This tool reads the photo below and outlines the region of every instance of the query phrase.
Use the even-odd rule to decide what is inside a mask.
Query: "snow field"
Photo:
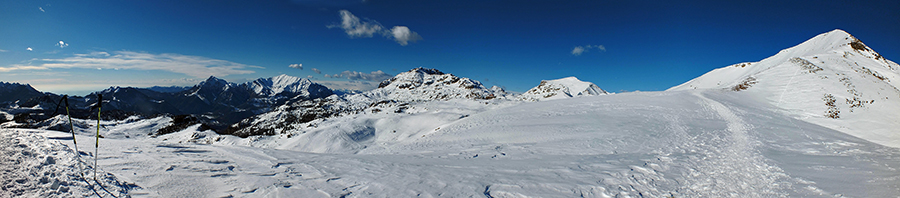
[[[782,111],[752,97],[749,92],[699,91],[645,92],[493,106],[474,103],[440,102],[411,105],[408,115],[370,113],[319,121],[317,126],[296,131],[288,139],[287,134],[246,138],[222,136],[192,127],[180,132],[154,137],[136,135],[164,125],[165,119],[105,122],[100,150],[100,167],[116,178],[114,183],[127,183],[129,195],[156,197],[549,197],[785,197],[823,197],[838,196],[861,197],[888,197],[900,194],[900,151],[784,115]],[[26,136],[36,144],[57,145],[71,156],[69,134],[55,131],[2,129],[9,136]],[[89,133],[78,133],[79,149],[92,148],[93,140]],[[24,193],[50,193],[48,185],[37,182],[36,187],[20,190]],[[367,138],[354,140],[351,135],[360,131],[369,131]],[[69,192],[92,193],[81,188],[70,187]],[[44,158],[29,158],[31,163],[40,164]],[[39,170],[20,165],[12,168]],[[333,142],[318,142],[332,138]],[[49,150],[35,153],[49,154]]]

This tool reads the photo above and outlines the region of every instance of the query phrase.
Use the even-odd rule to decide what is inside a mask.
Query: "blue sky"
[[[283,74],[313,79],[335,88],[371,88],[384,78],[417,67],[427,67],[478,80],[488,86],[497,85],[512,91],[522,92],[538,84],[541,80],[575,76],[609,91],[658,91],[680,84],[713,69],[736,63],[760,60],[821,33],[843,28],[886,57],[896,61],[900,56],[900,1],[747,1],[692,1],[688,2],[575,0],[569,1],[530,0],[379,0],[205,1],[119,1],[42,1],[0,1],[0,81],[28,83],[43,91],[81,95],[111,86],[193,85],[211,75],[237,82]],[[303,69],[291,68],[291,64],[301,64]]]

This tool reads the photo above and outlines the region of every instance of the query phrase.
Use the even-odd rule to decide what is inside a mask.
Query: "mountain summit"
[[[581,81],[575,77],[568,77],[560,79],[542,81],[539,85],[527,91],[518,97],[522,100],[529,101],[536,101],[558,99],[576,97],[596,95],[605,95],[609,93],[601,89],[596,85],[590,82]]]
[[[381,96],[395,100],[407,101],[424,100],[443,100],[456,98],[477,99],[490,99],[496,97],[493,90],[485,87],[478,81],[445,73],[435,69],[424,68],[420,67],[399,74],[379,84],[378,88],[369,92],[369,96]]]
[[[757,62],[741,63],[713,70],[699,77],[669,89],[668,91],[698,89],[719,89],[743,92],[758,97],[796,117],[808,121],[887,146],[900,147],[900,120],[896,119],[900,114],[900,65],[883,57],[854,36],[842,30],[834,30],[814,37],[796,46],[782,50],[775,55]]]

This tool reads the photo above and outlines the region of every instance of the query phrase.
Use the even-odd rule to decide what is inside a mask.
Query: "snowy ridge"
[[[21,100],[25,100],[43,95],[44,94],[33,88],[31,85],[27,84],[14,83],[0,82],[0,104],[7,103],[14,103]]]
[[[894,119],[900,115],[900,65],[885,58],[848,33],[841,30],[835,30],[817,36],[796,46],[784,50],[773,56],[758,62],[737,64],[713,70],[699,77],[667,90],[668,91],[700,89],[719,89],[733,91],[746,91],[757,97],[764,98],[768,103],[786,111],[796,117],[878,143],[894,147],[900,147],[900,120]]]
[[[527,91],[518,97],[520,100],[531,101],[537,101],[558,99],[576,97],[600,95],[605,95],[609,93],[601,89],[596,85],[590,82],[581,81],[575,77],[568,77],[560,79],[542,81],[539,85]]]

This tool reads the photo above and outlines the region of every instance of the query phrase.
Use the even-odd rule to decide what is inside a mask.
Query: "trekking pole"
[[[72,121],[71,116],[69,109],[69,104],[67,99],[68,95],[63,95],[57,105],[56,110],[53,114],[54,115],[57,113],[61,104],[65,103],[65,107],[68,120],[68,121],[70,125],[70,130],[72,135],[74,148],[76,152],[76,157],[80,156],[80,153],[77,146],[77,143],[75,135],[74,125]]]
[[[76,153],[76,157],[80,155],[78,150],[77,143],[75,135],[74,125],[72,120],[71,117],[69,109],[69,104],[67,99],[67,95],[64,95],[63,98],[64,102],[65,100],[65,105],[68,121],[70,125],[70,130],[73,138],[73,142]]]
[[[100,133],[99,135],[100,129],[100,118],[102,99],[102,95],[98,93],[98,101],[96,105],[94,106],[98,109],[97,124],[97,129],[95,145],[95,151],[94,155],[95,160],[94,169],[94,179],[96,182],[97,178],[98,161],[99,155],[98,151],[99,145],[99,141]]]

